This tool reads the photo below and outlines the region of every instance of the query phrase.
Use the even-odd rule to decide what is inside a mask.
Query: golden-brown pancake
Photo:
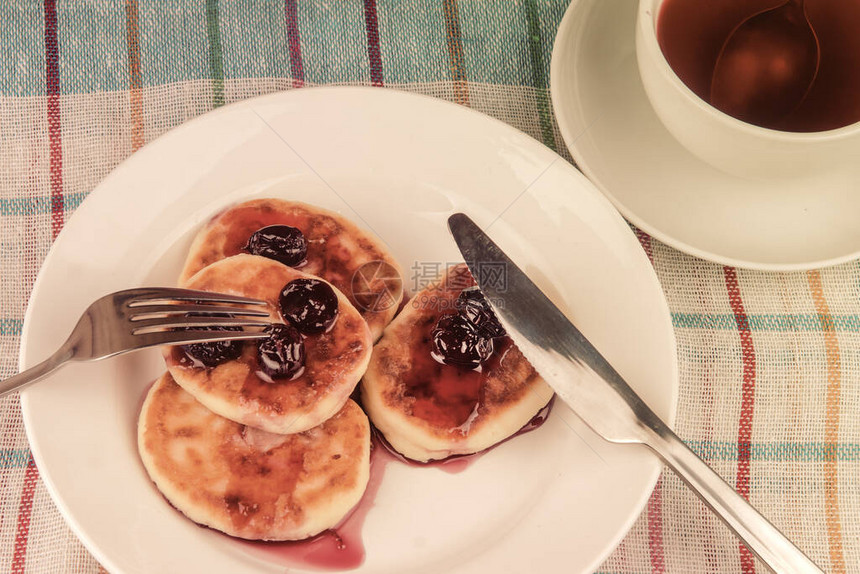
[[[168,368],[176,382],[212,411],[231,420],[274,433],[296,433],[317,426],[340,410],[351,394],[365,370],[372,351],[372,338],[366,322],[342,293],[334,289],[338,299],[338,316],[332,327],[326,332],[305,337],[304,342],[306,356],[304,372],[292,380],[272,380],[261,374],[255,341],[245,342],[241,357],[210,367],[201,366],[190,359],[181,346],[163,347],[163,354]],[[204,268],[181,285],[186,288],[240,295],[266,301],[272,322],[285,323],[280,314],[278,300],[282,288],[292,280],[310,276],[273,260],[253,255],[237,255],[216,262]]]
[[[440,315],[455,312],[455,303],[460,291],[474,284],[466,266],[451,267],[442,279],[416,295],[386,329],[380,341],[375,345],[370,363],[361,383],[362,405],[373,423],[383,434],[392,447],[408,458],[420,461],[443,459],[453,455],[474,453],[490,447],[520,430],[551,399],[553,392],[508,338],[496,339],[494,354],[476,371],[441,363],[432,357],[431,333]]]
[[[271,198],[247,201],[224,210],[212,218],[198,233],[193,242],[180,277],[180,284],[204,267],[226,257],[242,253],[252,233],[264,227],[272,225],[287,225],[300,229],[308,242],[307,263],[300,267],[303,272],[323,278],[341,290],[365,318],[376,341],[396,313],[402,298],[402,274],[396,262],[381,241],[338,214],[302,203]]]
[[[340,411],[321,425],[298,434],[282,435],[272,434],[239,424],[214,414],[176,384],[167,372],[151,388],[142,407],[138,423],[138,446],[141,458],[150,477],[169,502],[193,521],[240,538],[266,540],[297,540],[309,537],[334,526],[358,503],[367,485],[369,474],[370,433],[367,417],[354,402],[348,401]]]

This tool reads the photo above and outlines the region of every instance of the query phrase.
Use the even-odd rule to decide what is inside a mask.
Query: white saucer
[[[663,126],[650,105],[640,81],[634,50],[636,0],[574,0],[562,21],[554,45],[551,70],[552,99],[560,130],[578,166],[632,223],[659,240],[689,254],[727,265],[774,271],[802,270],[837,264],[860,257],[860,225],[855,221],[860,205],[860,164],[848,166],[842,171],[795,179],[754,181],[727,174],[707,164],[684,149]]]

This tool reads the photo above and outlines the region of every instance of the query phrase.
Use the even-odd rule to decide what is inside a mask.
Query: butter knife
[[[644,402],[589,341],[544,294],[468,216],[458,213],[449,217],[448,226],[476,281],[515,344],[561,399],[594,431],[608,441],[618,443],[640,443],[650,448],[733,530],[744,544],[775,573],[810,574],[823,571],[690,449]],[[482,277],[481,266],[490,263],[495,270],[504,265],[506,276],[501,286],[497,277]],[[494,305],[495,301],[504,301],[504,306]]]

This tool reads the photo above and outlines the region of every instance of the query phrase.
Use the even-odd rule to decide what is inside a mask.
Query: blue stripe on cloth
[[[750,330],[755,331],[822,331],[821,320],[817,314],[758,314],[747,316]],[[711,314],[674,312],[672,316],[673,326],[677,328],[723,330],[736,330],[738,325],[733,314]],[[860,315],[833,315],[834,328],[838,331],[860,332]]]
[[[63,93],[76,93],[98,91],[112,91],[129,89],[130,85],[126,32],[125,11],[113,3],[95,2],[88,0],[65,0],[57,3],[57,14],[60,84]]]
[[[298,18],[303,61],[304,80],[309,83],[360,82],[370,83],[370,66],[367,55],[367,40],[365,26],[364,8],[362,2],[339,3],[336,10],[331,8],[326,4],[314,2],[298,2]]]
[[[219,7],[223,70],[225,79],[248,77],[287,77],[291,76],[290,59],[290,52],[286,28],[285,2],[274,2],[260,3],[253,0],[234,0],[229,2],[221,2]]]
[[[379,26],[380,48],[387,83],[433,82],[447,81],[451,79],[448,61],[447,45],[442,2],[423,0],[406,3],[377,0],[377,17]]]
[[[41,2],[0,2],[0,68],[0,94],[12,96],[21,96],[44,95],[46,91],[44,39],[44,25],[43,6]]]
[[[544,77],[550,79],[550,66],[553,46],[555,37],[560,23],[568,6],[568,2],[551,2],[535,1],[538,18],[538,22],[543,46],[543,61]]]
[[[130,85],[124,2],[102,3],[86,0],[67,0],[57,5],[61,85],[63,93],[128,90]],[[165,3],[160,0],[139,0],[138,30],[143,87],[211,78],[204,2]],[[458,5],[465,65],[469,81],[524,86],[533,85],[524,3],[463,1]],[[380,48],[387,83],[449,81],[444,20],[440,1],[416,0],[407,4],[391,0],[377,0]],[[366,82],[370,80],[363,2],[338,3],[336,7],[322,0],[298,2],[299,22],[308,83]],[[290,76],[283,3],[237,0],[218,3],[225,79]],[[42,96],[46,94],[43,8],[39,2],[0,2],[0,96]],[[535,1],[539,18],[544,76],[548,78],[551,43],[567,2],[560,0]]]
[[[0,198],[0,216],[6,216],[15,215],[28,216],[46,214],[52,214],[52,198],[47,196],[34,196],[36,197],[14,198]],[[80,193],[64,194],[64,207],[65,211],[70,212],[77,208],[86,197],[87,193]]]
[[[0,449],[0,469],[26,468],[28,464],[31,456],[29,449]]]
[[[143,86],[147,86],[209,78],[210,74],[208,39],[206,25],[206,2],[187,2],[177,3],[158,0],[140,0],[138,24],[142,82]],[[126,27],[123,23],[123,34]]]
[[[504,2],[490,3],[474,2],[459,2],[458,7],[460,18],[460,29],[464,55],[464,66],[468,80],[474,82],[529,86],[533,84],[531,61],[528,38],[528,28],[524,2]],[[503,21],[504,27],[498,26]]]
[[[785,462],[823,462],[828,459],[835,447],[837,460],[843,462],[855,462],[860,461],[860,443],[840,443],[832,446],[822,442],[799,443],[789,442],[752,442],[750,446],[750,461]],[[687,445],[702,458],[706,460],[723,460],[727,461],[738,460],[738,443],[734,441],[686,441]]]
[[[22,328],[23,322],[22,320],[9,318],[0,318],[0,336],[20,336]]]

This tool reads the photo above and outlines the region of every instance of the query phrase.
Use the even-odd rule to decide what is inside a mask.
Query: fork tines
[[[223,327],[266,327],[272,322],[268,320],[269,314],[263,301],[227,294],[171,288],[147,288],[128,291],[123,305],[126,317],[133,325],[132,334],[139,335],[168,331],[172,329],[187,331],[188,338],[194,336],[200,339],[252,338],[258,336],[250,332],[247,336],[240,336],[233,331],[222,332],[219,336],[216,331],[204,329]],[[196,328],[200,331],[188,331]]]
[[[266,305],[266,302],[250,298],[227,294],[177,288],[138,288],[122,292],[127,297],[126,304],[130,307],[136,307],[161,303],[170,303],[180,301],[189,301],[201,303],[228,303],[259,306]]]

